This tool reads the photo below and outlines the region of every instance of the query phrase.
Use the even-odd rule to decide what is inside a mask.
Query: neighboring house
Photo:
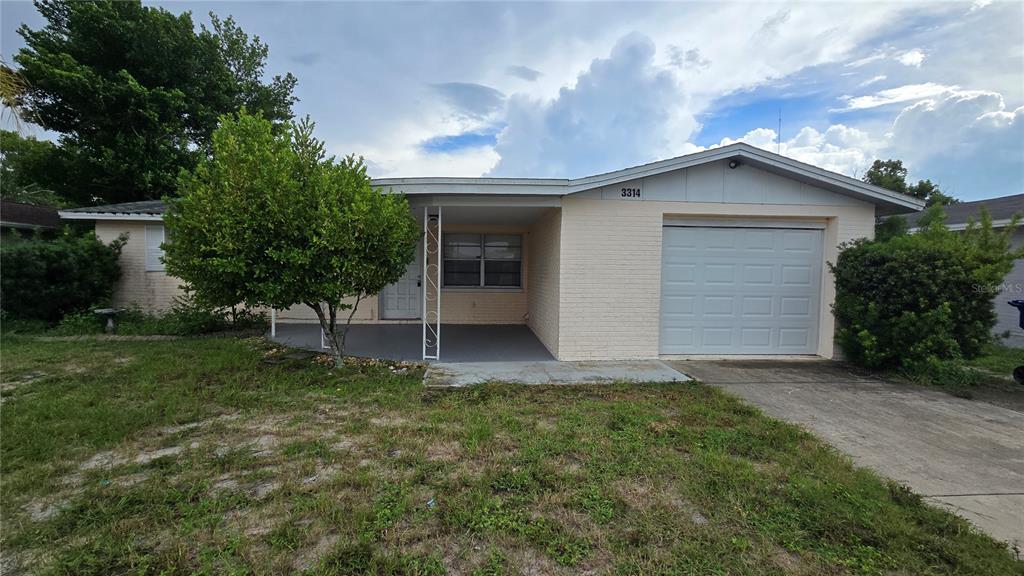
[[[964,230],[971,219],[978,220],[982,206],[989,212],[995,228],[1006,227],[1015,213],[1024,216],[1024,194],[955,204],[945,207],[947,217],[946,224],[951,230]],[[999,318],[993,332],[999,335],[1009,332],[1011,336],[1005,343],[1018,347],[1024,347],[1024,330],[1020,329],[1018,310],[1006,303],[1010,300],[1024,299],[1024,259],[1018,259],[1013,269],[1005,279],[994,299],[994,306]],[[1012,242],[1016,248],[1024,247],[1024,228],[1019,228],[1014,232]],[[907,215],[908,224],[913,231],[923,213]]]
[[[57,208],[50,206],[35,205],[9,201],[0,200],[0,229],[6,234],[16,231],[16,233],[29,233],[40,231],[57,230],[60,226],[60,219]]]
[[[922,209],[922,201],[740,143],[609,173],[576,179],[484,178],[398,178],[374,180],[374,186],[406,194],[416,218],[425,224],[424,243],[403,279],[358,306],[356,323],[431,323],[462,324],[526,324],[554,357],[564,360],[648,358],[670,355],[833,355],[834,320],[830,310],[835,291],[826,263],[835,261],[839,243],[872,235],[876,216]],[[124,277],[115,298],[118,304],[136,303],[151,310],[168,306],[178,283],[162,271],[160,243],[164,238],[161,203],[138,203],[62,211],[62,218],[95,220],[97,235],[108,241],[127,231],[131,235],[123,254]],[[278,322],[316,323],[312,312],[303,305],[276,312]]]

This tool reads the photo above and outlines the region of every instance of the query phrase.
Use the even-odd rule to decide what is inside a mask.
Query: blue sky
[[[375,176],[478,175],[549,177],[573,177],[606,171],[742,140],[775,151],[780,110],[782,154],[858,177],[875,158],[901,158],[916,178],[929,178],[964,200],[1024,192],[1024,3],[978,1],[953,3],[529,3],[157,2],[172,12],[192,11],[198,22],[210,11],[235,17],[247,32],[258,35],[271,46],[267,73],[293,72],[298,78],[296,113],[311,115],[332,153],[365,155]],[[30,3],[5,1],[0,6],[0,48],[8,61],[21,45],[17,24],[42,25]]]

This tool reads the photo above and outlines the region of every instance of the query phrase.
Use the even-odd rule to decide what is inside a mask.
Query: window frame
[[[490,291],[521,291],[523,287],[523,277],[524,235],[520,233],[498,233],[446,232],[442,234],[439,256],[441,266],[442,290],[465,291],[485,290]],[[519,239],[519,259],[511,259],[493,258],[489,260],[496,262],[518,262],[518,272],[519,280],[517,284],[505,286],[485,284],[486,272],[486,245],[488,236],[511,236]],[[445,263],[450,260],[455,261],[470,261],[479,263],[479,280],[477,284],[471,285],[450,285],[445,280]],[[447,258],[444,253],[447,246],[447,240],[448,236],[474,236],[478,237],[479,256],[475,258]]]
[[[167,242],[166,229],[165,225],[161,223],[159,224],[146,224],[144,230],[144,267],[146,272],[162,272],[166,270],[163,260],[165,253],[161,245]],[[150,262],[150,244],[151,236],[157,233],[159,231],[160,241],[157,247],[158,254],[156,263]]]

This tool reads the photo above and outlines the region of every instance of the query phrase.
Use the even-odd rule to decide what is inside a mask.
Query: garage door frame
[[[824,288],[827,235],[827,220],[777,219],[736,219],[665,217],[662,228],[661,291],[659,306],[659,354],[663,356],[706,356],[739,357],[764,356],[768,357],[791,356],[816,356],[819,352],[824,308],[822,303],[826,297]],[[811,265],[812,275],[809,286],[815,288],[806,292],[813,297],[809,305],[810,322],[804,325],[814,332],[805,347],[799,350],[780,349],[781,336],[777,333],[770,349],[754,351],[748,349],[740,342],[731,341],[725,348],[700,349],[704,345],[695,338],[692,350],[680,351],[679,346],[667,346],[665,339],[665,287],[667,230],[672,228],[733,229],[765,229],[815,231],[820,232],[813,247],[812,257],[807,260]],[[707,293],[706,288],[695,289],[695,297],[704,298]],[[780,288],[776,285],[770,293],[778,297]],[[781,314],[781,300],[778,305],[780,309],[772,314]],[[773,311],[776,306],[776,298],[772,298]],[[743,326],[741,317],[735,326]],[[773,258],[781,253],[776,248]],[[700,307],[702,316],[704,310],[702,301]],[[773,279],[773,284],[783,280],[777,279]],[[742,305],[738,300],[733,305]],[[746,335],[740,334],[740,341]],[[734,310],[734,314],[743,314]]]

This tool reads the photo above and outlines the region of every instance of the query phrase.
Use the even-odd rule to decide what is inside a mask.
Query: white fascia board
[[[992,228],[1003,228],[1009,226],[1011,222],[1011,219],[1003,219],[999,220],[992,220]],[[952,231],[962,231],[967,229],[967,223],[958,223],[956,224],[947,224],[946,228]],[[913,233],[919,232],[922,229],[919,227],[909,228],[908,232]]]
[[[477,195],[439,194],[421,199],[415,198],[409,202],[413,205],[418,206],[427,205],[431,206],[498,207],[561,207],[561,196],[547,195]]]
[[[863,199],[873,203],[913,210],[923,210],[925,202],[912,196],[901,194],[760,149],[745,143],[736,143],[730,145],[607,173],[574,179],[488,178],[454,178],[436,177],[414,178],[388,178],[372,180],[372,185],[377,188],[386,188],[409,195],[472,195],[476,196],[509,195],[561,196],[731,158],[750,161],[754,165],[840,193]]]
[[[136,214],[114,213],[79,212],[61,211],[57,211],[60,218],[67,220],[112,220],[135,221],[162,221],[162,216],[154,214]]]
[[[569,180],[540,179],[442,178],[430,177],[426,178],[402,178],[373,180],[371,185],[377,189],[386,188],[392,191],[410,196],[427,194],[466,195],[562,195]]]
[[[725,147],[712,149],[688,155],[607,173],[571,180],[566,193],[575,193],[599,187],[656,175],[737,156],[736,144]]]

